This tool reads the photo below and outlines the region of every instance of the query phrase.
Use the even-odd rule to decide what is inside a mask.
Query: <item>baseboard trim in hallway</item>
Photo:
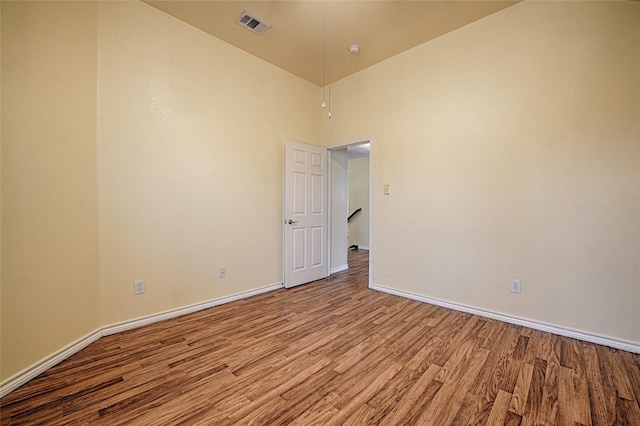
[[[330,275],[333,274],[340,272],[345,271],[349,269],[348,264],[346,264],[344,265],[338,266],[330,269]]]
[[[463,312],[481,316],[512,324],[518,325],[562,336],[567,337],[626,351],[640,354],[640,345],[607,337],[599,336],[551,325],[488,311],[424,296],[384,286],[373,284],[369,288],[379,291],[414,300]]]

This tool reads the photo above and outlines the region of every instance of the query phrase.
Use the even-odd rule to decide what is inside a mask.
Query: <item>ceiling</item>
[[[466,1],[433,1],[429,0],[397,1],[360,0],[356,1],[330,0],[249,1],[235,0],[219,1],[199,0],[143,0],[148,4],[237,47],[319,86],[323,86],[323,73],[325,84],[329,84],[418,45],[510,6],[518,2],[505,0],[491,1],[478,0]],[[244,10],[272,27],[262,35],[257,35],[236,22]],[[361,48],[359,55],[350,54],[348,46],[355,43],[359,44]]]

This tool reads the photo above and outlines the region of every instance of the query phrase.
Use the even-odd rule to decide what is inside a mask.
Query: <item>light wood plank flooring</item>
[[[350,252],[350,269],[318,282],[288,290],[284,289],[100,339],[1,400],[1,423],[5,424],[188,425],[268,424],[327,425],[357,424],[406,425],[547,425],[640,425],[640,356],[373,291],[367,288],[367,251]]]

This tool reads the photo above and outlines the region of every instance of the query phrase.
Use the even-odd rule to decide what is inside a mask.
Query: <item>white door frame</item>
[[[369,189],[369,257],[368,285],[370,289],[374,284],[373,275],[374,253],[374,240],[373,236],[374,210],[373,208],[374,204],[374,175],[373,171],[374,165],[373,161],[374,155],[374,148],[373,137],[369,136],[370,137],[358,138],[342,142],[327,147],[328,153],[328,160],[330,164],[332,151],[366,143],[370,143],[370,153],[369,160],[370,164]],[[329,166],[328,189],[328,204],[329,218],[328,247],[329,253],[327,254],[331,260],[331,226],[332,218],[330,213],[331,211],[331,169]]]

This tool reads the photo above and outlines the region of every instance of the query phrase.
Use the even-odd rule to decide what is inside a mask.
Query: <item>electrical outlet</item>
[[[134,295],[144,294],[145,290],[145,281],[143,280],[137,280],[135,281],[134,282]]]
[[[517,279],[511,279],[510,284],[510,292],[513,293],[520,294],[521,292],[521,281]]]
[[[226,278],[226,268],[220,268],[219,271],[219,278]]]

